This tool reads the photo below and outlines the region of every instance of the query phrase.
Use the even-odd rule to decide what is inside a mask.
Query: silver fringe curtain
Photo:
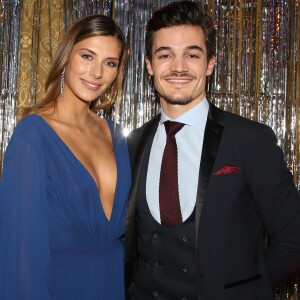
[[[0,161],[2,164],[3,155],[16,122],[16,103],[18,88],[17,84],[18,74],[19,31],[20,21],[20,5],[19,1],[9,1],[1,0],[0,5],[0,63],[1,67],[0,72]]]

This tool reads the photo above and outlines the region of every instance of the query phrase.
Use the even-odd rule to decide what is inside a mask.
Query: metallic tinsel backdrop
[[[202,8],[214,18],[217,35],[217,64],[207,86],[209,99],[221,108],[264,123],[272,127],[284,152],[288,166],[294,175],[296,184],[300,190],[299,161],[300,115],[299,111],[300,97],[300,11],[300,0],[201,0]],[[145,71],[144,49],[145,24],[155,10],[173,1],[169,0],[64,0],[53,0],[49,1],[35,0],[22,1],[16,0],[0,0],[0,167],[5,149],[17,121],[17,108],[25,102],[32,104],[37,101],[43,84],[40,69],[47,70],[51,62],[53,52],[60,37],[60,26],[65,29],[74,21],[86,15],[97,13],[112,16],[122,29],[128,42],[129,57],[127,74],[125,79],[123,100],[118,121],[127,132],[141,125],[148,120],[160,109],[149,79]],[[291,283],[279,285],[276,291],[276,300],[290,299],[300,300],[297,277]],[[30,59],[25,64],[30,71],[29,79],[19,70],[25,63],[18,60],[21,50],[30,48]],[[40,33],[41,26],[49,22],[50,33],[44,37]],[[38,51],[39,46],[50,53],[43,61]],[[29,20],[27,31],[20,37],[21,26]],[[63,17],[58,21],[51,16],[54,12]],[[25,8],[28,14],[24,17]],[[28,91],[24,88],[26,84]]]
[[[3,154],[15,125],[16,121],[16,116],[15,114],[16,108],[17,90],[18,92],[17,83],[18,72],[17,68],[18,64],[19,40],[20,10],[20,6],[19,1],[0,1],[0,63],[1,67],[0,72],[0,163],[2,162]]]

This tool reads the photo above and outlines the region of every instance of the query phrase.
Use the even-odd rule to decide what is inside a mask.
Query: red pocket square
[[[240,172],[240,168],[235,166],[230,165],[226,165],[226,166],[221,167],[219,170],[214,173],[213,174],[213,175],[230,174],[234,173],[238,173]]]

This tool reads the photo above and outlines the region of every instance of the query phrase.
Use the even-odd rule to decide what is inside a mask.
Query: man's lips
[[[165,78],[166,81],[172,83],[188,83],[192,81],[194,79],[190,78]]]
[[[167,82],[171,84],[179,85],[183,85],[187,84],[191,82],[195,79],[196,79],[195,76],[194,76],[190,74],[185,72],[181,73],[172,72],[164,76],[163,79]]]
[[[175,77],[168,77],[164,79],[170,86],[176,88],[176,89],[185,87],[186,86],[190,84],[193,80],[192,78],[188,78],[186,77],[182,78],[178,77],[174,78]]]

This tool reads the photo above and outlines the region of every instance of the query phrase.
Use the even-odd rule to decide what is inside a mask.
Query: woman
[[[112,122],[97,115],[97,110],[110,108],[117,97],[116,111],[119,107],[121,87],[125,62],[125,43],[121,31],[109,17],[98,15],[92,15],[80,20],[67,31],[59,47],[45,86],[45,95],[39,104],[24,111],[24,117],[18,124],[7,148],[4,163],[1,193],[2,220],[0,220],[0,243],[1,247],[0,270],[3,276],[2,289],[0,296],[1,300],[77,300],[116,300],[123,299],[123,244],[125,221],[125,209],[127,196],[130,185],[130,169],[127,148],[121,129]]]

